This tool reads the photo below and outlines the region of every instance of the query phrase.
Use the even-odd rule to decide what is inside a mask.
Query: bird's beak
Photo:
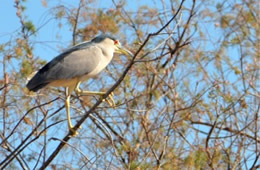
[[[121,54],[128,55],[132,57],[133,55],[131,52],[119,44],[115,46],[118,48],[115,50],[115,53]]]

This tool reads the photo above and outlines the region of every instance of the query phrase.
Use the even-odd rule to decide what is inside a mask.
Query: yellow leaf
[[[24,124],[31,125],[32,127],[33,123],[30,119],[31,118],[24,117],[23,121],[26,123]]]

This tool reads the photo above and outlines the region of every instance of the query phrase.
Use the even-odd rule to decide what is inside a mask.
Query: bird
[[[26,86],[29,91],[37,92],[39,90],[45,87],[51,86],[58,87],[65,87],[65,106],[67,115],[67,119],[69,131],[71,131],[74,136],[78,134],[73,128],[70,117],[70,98],[73,91],[75,91],[77,95],[98,95],[103,96],[106,92],[92,91],[85,91],[81,90],[79,86],[82,82],[94,77],[100,73],[111,61],[113,57],[114,53],[122,54],[132,56],[134,55],[131,52],[125,48],[120,44],[119,40],[110,35],[102,34],[97,36],[90,41],[86,41],[78,44],[66,50],[54,58],[40,69],[28,82]],[[108,104],[115,105],[112,95],[109,96],[110,100],[111,98],[112,103],[107,100]]]

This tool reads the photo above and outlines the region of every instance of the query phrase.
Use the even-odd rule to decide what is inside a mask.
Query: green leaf
[[[248,11],[246,14],[246,15],[245,19],[247,23],[248,23],[252,26],[255,27],[257,23],[257,22],[254,17],[251,11]]]
[[[231,40],[231,44],[236,45],[236,44],[240,44],[240,42],[241,42],[239,37],[237,36],[235,37]]]
[[[30,60],[24,59],[22,62],[21,71],[20,69],[21,73],[22,74],[26,77],[28,77],[33,71],[32,64],[28,61]]]
[[[222,6],[220,3],[217,3],[216,8],[218,11],[221,10]]]
[[[24,23],[24,26],[27,31],[33,33],[34,35],[36,31],[35,27],[31,21],[28,21]]]
[[[124,81],[124,82],[126,86],[126,87],[131,88],[131,79],[129,75],[126,75]]]
[[[234,67],[233,69],[236,75],[237,75],[241,74],[241,70],[237,67]]]
[[[156,100],[158,100],[159,99],[161,95],[160,96],[160,91],[158,90],[153,90],[152,93]]]
[[[225,15],[221,17],[220,24],[221,24],[221,28],[225,28],[229,27],[231,20],[231,16]]]

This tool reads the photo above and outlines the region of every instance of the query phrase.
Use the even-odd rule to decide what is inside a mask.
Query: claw
[[[109,105],[114,108],[116,107],[116,104],[113,98],[114,95],[113,92],[108,96],[112,103],[112,104]]]
[[[113,92],[110,94],[109,94],[108,98],[103,98],[102,102],[103,100],[103,102],[106,101],[109,105],[111,107],[115,108],[116,106],[115,102],[113,98],[114,95]]]
[[[73,137],[74,135],[74,137],[78,135],[78,132],[71,127],[70,126],[69,130],[72,134]]]

